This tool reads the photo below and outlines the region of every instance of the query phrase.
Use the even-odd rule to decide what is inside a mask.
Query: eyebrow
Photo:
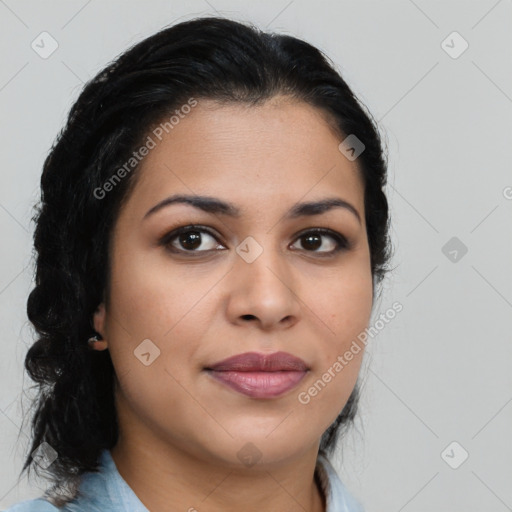
[[[233,204],[224,201],[210,196],[186,195],[174,195],[166,198],[155,205],[144,215],[143,219],[145,219],[163,208],[173,204],[187,204],[208,213],[226,215],[238,219],[241,215],[241,210]],[[352,204],[340,198],[333,197],[315,201],[299,203],[295,204],[285,215],[285,219],[289,220],[305,216],[319,215],[335,208],[342,208],[351,212],[361,224],[361,219],[358,211]]]

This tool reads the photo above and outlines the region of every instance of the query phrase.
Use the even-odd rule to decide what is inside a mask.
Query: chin
[[[291,423],[285,427],[283,419],[287,414],[282,414],[277,418],[267,418],[263,421],[256,422],[254,418],[247,418],[240,419],[234,424],[226,425],[226,429],[233,437],[229,435],[220,429],[218,435],[212,436],[210,431],[205,441],[208,445],[205,449],[217,462],[238,470],[245,467],[252,468],[257,465],[259,469],[269,469],[303,455],[306,451],[317,447],[321,436],[321,432],[316,436],[312,434],[308,435],[307,429],[301,428]]]

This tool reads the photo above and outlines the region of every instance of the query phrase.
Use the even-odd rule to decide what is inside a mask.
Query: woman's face
[[[318,110],[304,103],[275,98],[261,106],[221,105],[204,99],[160,138],[149,133],[156,144],[142,160],[138,181],[114,226],[110,304],[95,312],[95,327],[107,341],[117,377],[116,402],[122,433],[133,433],[163,450],[179,450],[193,456],[224,464],[239,464],[248,458],[264,463],[278,462],[317,448],[322,434],[342,410],[355,384],[363,355],[362,349],[349,361],[343,356],[368,324],[372,305],[372,280],[364,210],[364,187],[355,161],[349,161],[338,149],[341,139],[334,134]],[[280,359],[272,367],[254,368],[246,361],[241,365],[208,370],[222,360],[249,352],[267,356],[282,351],[303,360],[306,370]],[[211,201],[205,209],[180,202],[160,203],[175,195],[207,196]],[[350,206],[306,208],[292,216],[299,205],[329,199],[341,200]],[[176,229],[199,224],[180,235],[167,236]],[[330,230],[330,234],[314,233],[319,229]],[[223,202],[230,208],[211,205]]]

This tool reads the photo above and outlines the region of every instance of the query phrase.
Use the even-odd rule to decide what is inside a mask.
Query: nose
[[[261,330],[284,329],[290,327],[299,321],[301,312],[301,301],[295,289],[298,283],[289,262],[277,249],[273,249],[269,247],[263,247],[262,252],[252,262],[237,254],[233,267],[229,274],[227,285],[229,285],[227,312],[230,322],[241,325],[250,322],[255,323]]]

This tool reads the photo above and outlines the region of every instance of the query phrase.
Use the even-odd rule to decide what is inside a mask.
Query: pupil
[[[306,241],[305,245],[303,242],[303,247],[306,249],[316,249],[321,246],[321,243],[320,236],[316,235],[308,235],[304,237],[304,241],[305,239]]]
[[[188,249],[192,249],[196,248],[200,245],[201,241],[201,237],[199,232],[191,231],[184,234],[180,235],[180,242],[184,248]]]

